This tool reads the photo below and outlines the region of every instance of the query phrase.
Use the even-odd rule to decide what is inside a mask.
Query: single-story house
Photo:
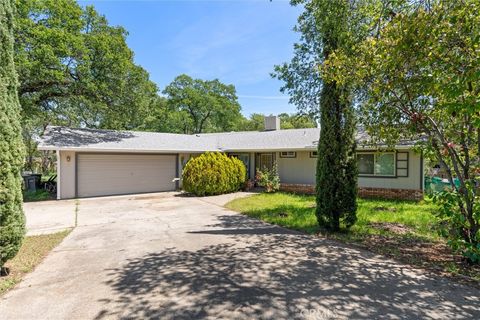
[[[181,187],[181,175],[182,169],[191,157],[207,151],[219,151],[237,157],[246,164],[249,179],[253,179],[257,168],[270,167],[277,163],[282,190],[297,192],[314,192],[316,165],[317,150],[320,128],[281,130],[278,117],[265,117],[265,132],[232,132],[201,134],[182,134],[84,129],[76,129],[54,126],[48,128],[39,143],[39,150],[55,150],[57,154],[57,199],[169,191],[175,190]],[[358,130],[357,137],[358,142],[359,194],[365,196],[406,199],[420,199],[423,195],[423,159],[421,154],[414,153],[412,141],[402,141],[392,150],[387,151],[361,145],[363,141],[367,141],[368,137],[363,130]]]

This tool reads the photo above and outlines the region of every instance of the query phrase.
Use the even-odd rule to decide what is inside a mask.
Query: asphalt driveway
[[[445,319],[480,318],[480,290],[443,280],[370,253],[330,241],[303,235],[256,221],[216,205],[216,200],[180,197],[175,194],[166,193],[152,195],[89,199],[81,200],[78,209],[78,225],[66,239],[48,256],[40,266],[0,300],[0,319],[100,319],[133,318],[184,319],[208,318],[243,319],[331,319],[335,318],[374,319],[426,318]]]

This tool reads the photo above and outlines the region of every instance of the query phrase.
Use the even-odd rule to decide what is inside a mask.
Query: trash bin
[[[25,174],[23,175],[24,185],[24,190],[28,192],[33,191],[33,192],[40,188],[41,186],[41,174]]]

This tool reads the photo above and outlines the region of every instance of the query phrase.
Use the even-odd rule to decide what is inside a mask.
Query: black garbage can
[[[31,191],[36,191],[36,190],[41,188],[41,174],[25,174],[23,175],[24,185],[24,190],[28,192]]]

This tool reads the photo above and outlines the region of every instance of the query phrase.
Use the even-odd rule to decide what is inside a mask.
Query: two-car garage
[[[142,154],[116,153],[112,154],[104,153],[76,153],[72,161],[72,155],[66,157],[62,157],[62,163],[68,166],[68,161],[73,163],[75,179],[74,195],[67,195],[63,194],[60,198],[81,197],[86,197],[141,193],[167,191],[171,191],[176,189],[177,165],[177,156],[170,154]],[[68,168],[63,168],[62,173],[68,174]],[[65,183],[69,180],[62,177],[61,181]],[[63,186],[63,190],[68,190],[68,186]]]

